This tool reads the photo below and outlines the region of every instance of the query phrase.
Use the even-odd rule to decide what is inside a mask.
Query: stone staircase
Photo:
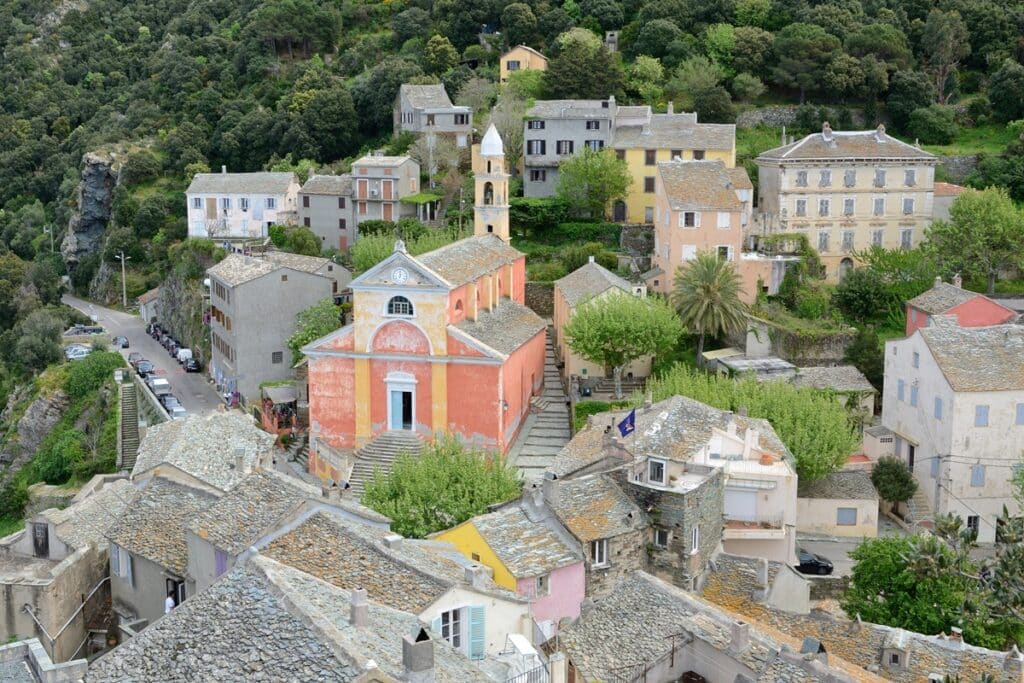
[[[396,458],[403,453],[418,455],[423,452],[424,444],[420,437],[409,431],[386,431],[375,438],[355,452],[355,461],[349,476],[349,482],[353,496],[359,500],[365,490],[365,485],[372,477],[375,470],[389,471]]]
[[[632,393],[639,391],[645,390],[646,380],[638,378],[628,379],[624,377],[621,381],[623,396],[628,398]],[[598,384],[596,388],[595,393],[614,395],[615,387],[615,383],[613,378],[603,378]]]
[[[508,461],[518,468],[525,479],[538,479],[550,465],[559,451],[569,440],[571,436],[567,401],[556,362],[550,327],[547,333],[543,392],[531,399],[531,412],[527,417],[516,441],[509,451]]]
[[[134,382],[119,385],[120,399],[119,433],[117,467],[119,471],[125,470],[130,471],[134,468],[140,443],[138,399]]]
[[[913,497],[905,503],[907,513],[904,519],[907,524],[913,529],[922,528],[931,530],[934,529],[934,520],[932,508],[927,497],[919,485]]]

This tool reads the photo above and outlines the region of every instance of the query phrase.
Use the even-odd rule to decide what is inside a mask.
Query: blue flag
[[[620,433],[623,438],[634,431],[635,431],[635,408],[617,425]]]

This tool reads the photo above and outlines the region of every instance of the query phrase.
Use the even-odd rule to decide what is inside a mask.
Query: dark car
[[[194,358],[190,358],[185,361],[184,366],[185,372],[200,372],[202,368],[198,360]]]
[[[138,362],[144,359],[143,355],[139,352],[130,352],[127,359],[129,364],[134,368]]]
[[[169,409],[174,406],[181,405],[177,397],[172,394],[164,394],[159,397],[159,400],[165,409]]]
[[[178,351],[180,347],[177,342],[173,342],[167,346],[167,351],[171,357],[176,357]]]
[[[138,375],[145,377],[155,372],[155,367],[151,361],[143,359],[138,362],[135,367]]]
[[[130,346],[128,338],[125,336],[115,336],[112,342],[113,346],[120,348],[129,348]]]
[[[797,553],[799,564],[797,568],[801,573],[808,574],[828,575],[832,573],[834,568],[832,562],[826,558],[797,547]]]

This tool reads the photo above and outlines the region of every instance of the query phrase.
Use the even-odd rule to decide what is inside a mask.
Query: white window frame
[[[856,170],[851,169],[844,172],[844,187],[856,187]]]
[[[201,197],[192,197],[192,208],[194,209],[201,210],[203,207],[203,201]]]
[[[826,230],[822,230],[818,232],[817,249],[819,252],[826,252],[830,251],[830,231]]]
[[[694,526],[691,530],[691,545],[690,554],[693,555],[699,552],[700,542],[700,530],[699,526]]]
[[[542,120],[528,120],[527,123],[527,130],[545,130],[545,122]]]
[[[692,211],[683,211],[678,214],[678,225],[680,228],[691,229],[695,229],[700,227],[700,212]],[[686,216],[693,216],[693,225],[687,225],[686,223]]]
[[[547,574],[543,574],[536,577],[535,582],[535,596],[545,596],[549,594],[550,588],[550,576]]]
[[[608,551],[608,539],[598,539],[590,542],[590,548],[591,566],[595,568],[609,566]]]
[[[872,206],[872,215],[877,216],[881,216],[885,215],[885,197],[873,197]]]
[[[726,251],[726,255],[725,260],[728,262],[732,262],[734,259],[734,248],[730,245],[716,245],[716,255],[720,256],[720,250],[725,249]]]
[[[916,169],[904,169],[904,184],[909,187],[913,187],[916,186]]]
[[[276,197],[265,197],[265,209],[273,210],[276,209]]]
[[[884,244],[884,230],[880,229],[877,229],[872,232],[872,245],[882,247]]]
[[[655,527],[654,530],[652,542],[655,547],[662,548],[667,548],[670,541],[670,533],[669,529],[657,527]],[[661,537],[663,537],[664,541],[660,541]]]
[[[802,171],[797,171],[796,174],[795,185],[798,187],[808,187],[808,172],[805,170]]]
[[[874,172],[873,182],[874,186],[880,188],[884,188],[886,183],[886,179],[887,174],[885,169],[876,168]]]
[[[441,624],[441,636],[447,642],[456,650],[463,651],[463,643],[465,639],[464,628],[465,621],[462,607],[441,612],[440,618]]]
[[[818,215],[821,217],[827,217],[831,215],[831,198],[823,197],[818,199]]]
[[[842,250],[845,252],[853,252],[855,245],[855,232],[852,230],[847,230],[842,232]]]
[[[856,203],[855,198],[851,197],[847,197],[843,199],[843,216],[854,216],[856,208]]]
[[[661,485],[665,485],[667,478],[667,466],[665,460],[651,458],[648,461],[647,475],[648,473],[648,482]],[[660,480],[653,477],[655,466],[660,466],[661,470],[661,476]]]
[[[900,248],[902,249],[909,250],[913,248],[913,228],[904,228],[900,230]]]
[[[221,197],[219,202],[221,210],[231,210],[231,201],[230,197]]]
[[[819,187],[830,187],[832,183],[832,175],[831,170],[825,169],[820,171],[819,176]]]
[[[795,215],[798,217],[805,217],[807,214],[807,198],[799,198],[795,200]]]
[[[901,402],[905,400],[905,390],[906,384],[903,379],[897,379],[897,400]]]
[[[1015,425],[1019,426],[1024,425],[1024,403],[1017,403],[1015,407]]]

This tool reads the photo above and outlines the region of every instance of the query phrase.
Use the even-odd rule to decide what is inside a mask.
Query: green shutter
[[[486,638],[485,633],[485,610],[484,606],[469,606],[470,617],[469,642],[469,657],[474,660],[483,659],[485,655]]]

